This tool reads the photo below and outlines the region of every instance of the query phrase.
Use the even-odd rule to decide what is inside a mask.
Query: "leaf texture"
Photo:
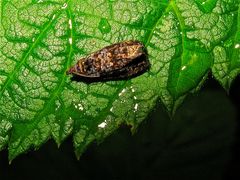
[[[10,161],[30,148],[38,148],[50,138],[54,139],[58,145],[72,133],[76,156],[79,157],[89,144],[95,140],[101,141],[115,130],[123,123],[130,125],[133,132],[154,107],[159,99],[169,112],[173,113],[182,102],[186,95],[199,89],[210,69],[224,88],[229,89],[231,83],[240,71],[239,12],[239,0],[138,0],[131,1],[109,0],[93,0],[76,1],[72,0],[64,1],[60,0],[16,1],[1,0],[0,7],[0,125],[0,150],[8,145]],[[66,74],[67,69],[82,57],[107,45],[130,39],[141,40],[147,46],[151,67],[150,71],[138,77],[129,80],[87,83],[73,81]]]

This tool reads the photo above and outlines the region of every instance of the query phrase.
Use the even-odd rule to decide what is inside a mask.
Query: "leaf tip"
[[[75,150],[75,155],[78,161],[79,161],[81,157],[81,153],[80,153],[76,151]]]
[[[135,126],[131,126],[130,130],[132,135],[134,135],[137,131],[137,127]]]
[[[8,158],[9,166],[12,162],[12,161],[14,158],[10,153],[9,151]]]
[[[8,162],[10,166],[11,165],[13,160],[14,160],[16,156],[13,156],[9,154],[8,158]]]

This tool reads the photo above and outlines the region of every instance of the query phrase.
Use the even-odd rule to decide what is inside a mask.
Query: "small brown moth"
[[[85,58],[80,59],[78,62],[67,71],[67,74],[72,74],[78,77],[83,78],[98,80],[98,81],[105,80],[123,79],[132,77],[141,74],[150,68],[150,64],[147,55],[146,49],[142,43],[138,41],[129,40],[111,45],[106,47],[91,54]]]

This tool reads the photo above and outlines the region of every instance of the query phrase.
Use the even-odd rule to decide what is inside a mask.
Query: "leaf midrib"
[[[185,27],[184,20],[180,13],[180,12],[177,6],[174,1],[171,1],[170,4],[178,20],[180,27],[180,31],[183,33],[179,33],[181,37],[181,41],[182,45],[181,44],[182,50],[180,58],[181,60],[180,64],[181,63],[180,67],[182,67],[183,61],[183,52],[185,48],[183,47],[185,47],[184,43],[185,39],[185,34],[186,32],[184,31]],[[176,93],[178,90],[177,91],[179,84],[179,79],[181,75],[182,71],[180,70],[178,74],[178,76],[176,80],[176,86],[174,88]],[[174,101],[178,98],[176,96],[172,94],[172,96],[173,96],[175,100]]]

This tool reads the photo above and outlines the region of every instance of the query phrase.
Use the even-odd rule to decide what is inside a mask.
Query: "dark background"
[[[229,94],[213,79],[210,76],[207,82],[199,93],[187,97],[183,104],[179,109],[173,119],[169,119],[168,115],[161,105],[157,106],[146,121],[140,126],[138,132],[132,136],[130,132],[129,127],[123,126],[117,131],[109,137],[100,145],[92,144],[82,156],[79,162],[75,157],[71,137],[66,140],[59,149],[51,139],[37,151],[31,151],[18,157],[9,166],[6,149],[0,153],[0,180],[23,179],[42,179],[64,179],[68,180],[75,179],[159,179],[167,180],[182,179],[209,179],[213,180],[224,179],[240,179],[240,76],[235,80]]]

